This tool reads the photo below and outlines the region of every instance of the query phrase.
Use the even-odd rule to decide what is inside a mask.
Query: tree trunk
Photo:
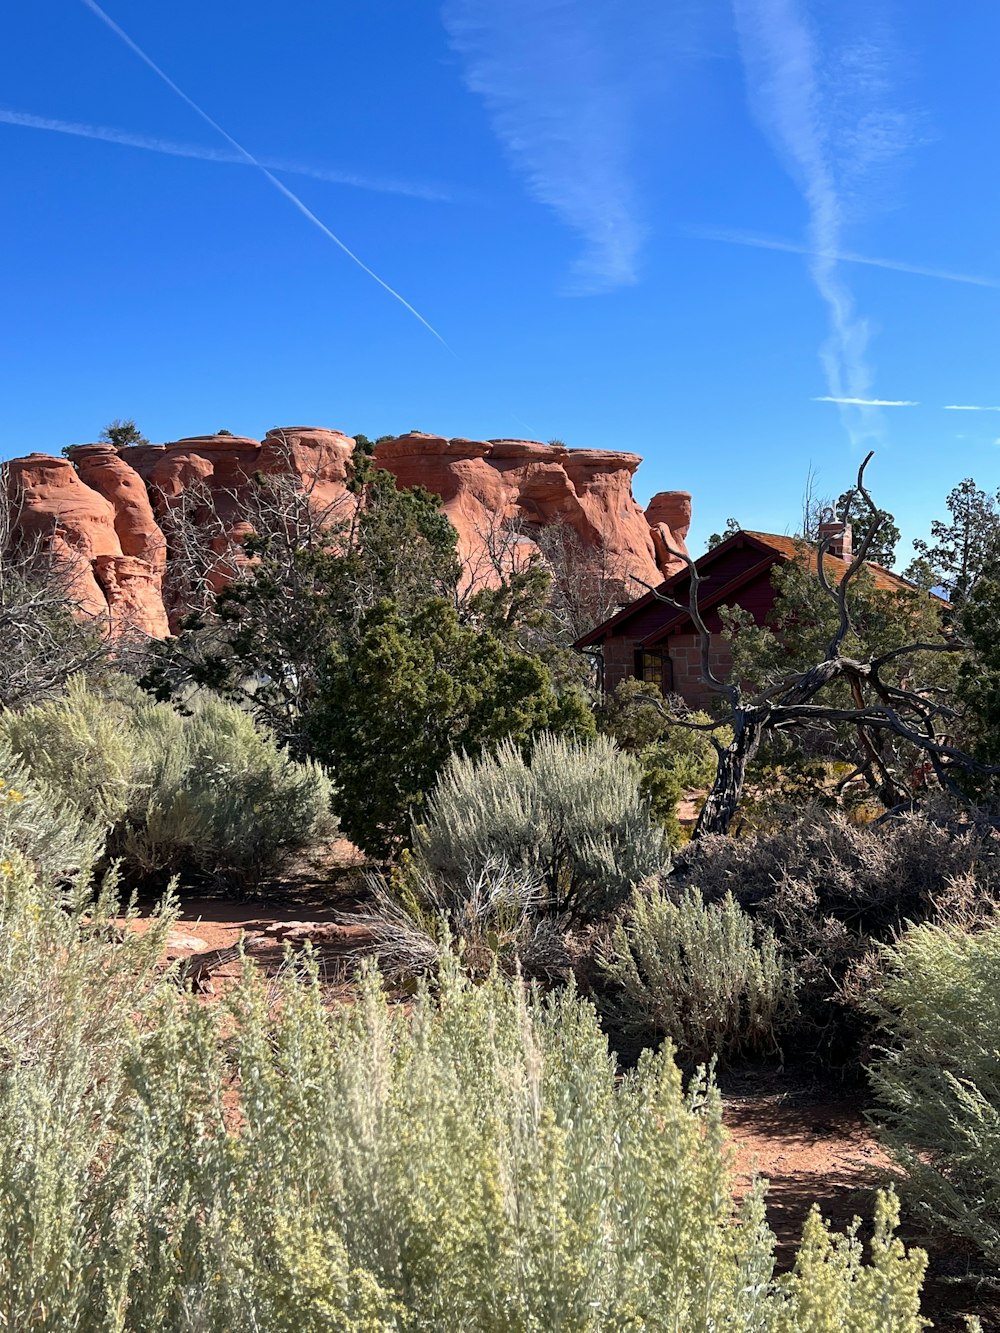
[[[765,730],[767,714],[764,709],[738,709],[734,721],[733,741],[719,755],[715,780],[700,813],[692,837],[696,839],[710,833],[726,834],[739,805],[744,786],[747,766],[756,753]]]

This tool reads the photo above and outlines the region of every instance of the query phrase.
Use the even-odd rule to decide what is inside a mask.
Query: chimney
[[[818,528],[819,543],[827,542],[827,553],[834,558],[850,563],[853,557],[852,528],[850,524],[837,520],[834,511],[828,508],[823,511]]]

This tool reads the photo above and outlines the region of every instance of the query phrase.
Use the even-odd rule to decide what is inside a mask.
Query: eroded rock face
[[[685,563],[675,552],[687,553],[686,541],[691,521],[691,493],[684,491],[667,491],[654,494],[645,511],[645,518],[649,526],[659,568],[667,575],[677,572]]]
[[[485,441],[440,437],[415,432],[381,444],[375,450],[375,462],[393,473],[404,487],[420,484],[442,496],[443,506],[459,535],[459,551],[470,577],[487,577],[493,554],[499,550],[510,564],[524,558],[537,547],[537,540],[543,531],[557,526],[574,533],[580,553],[599,553],[609,576],[621,582],[625,597],[641,593],[635,579],[654,584],[662,578],[649,525],[631,490],[632,478],[641,461],[638,455],[616,451],[576,450],[526,440],[496,439]]]
[[[358,499],[347,489],[355,441],[343,433],[309,426],[269,430],[263,441],[224,435],[195,436],[166,444],[115,448],[109,444],[75,445],[64,459],[35,453],[6,464],[7,487],[19,508],[18,526],[25,539],[41,539],[73,561],[81,609],[105,619],[112,634],[133,628],[158,638],[169,633],[163,596],[164,570],[172,555],[163,524],[173,507],[187,500],[211,509],[235,539],[246,535],[245,506],[250,487],[259,475],[290,477],[308,493],[314,510],[332,523],[351,518]],[[654,584],[681,564],[666,546],[682,550],[690,521],[690,494],[664,491],[652,499],[645,514],[632,495],[632,478],[641,460],[636,454],[598,450],[573,450],[532,441],[504,439],[478,441],[413,432],[378,445],[375,463],[394,474],[400,486],[422,485],[439,496],[456,531],[467,583],[495,583],[500,571],[522,566],[550,531],[566,534],[572,559],[593,561],[621,585],[623,601],[640,593],[642,584]]]
[[[82,479],[71,460],[34,453],[5,465],[6,484],[20,534],[28,542],[39,541],[64,559],[73,573],[73,592],[83,613],[98,618],[113,634],[130,627],[155,637],[166,636],[168,629],[161,593],[162,540],[147,504],[138,505],[142,485],[134,475],[118,477],[117,485],[107,480],[107,492],[119,496],[124,527],[132,549],[143,549],[148,560],[125,552],[116,522],[120,513],[113,500]],[[125,493],[129,492],[139,511],[148,511],[145,518],[136,518],[132,532],[128,533],[130,512]],[[116,473],[130,473],[110,460],[109,478]],[[139,541],[140,529],[144,532],[145,546]]]

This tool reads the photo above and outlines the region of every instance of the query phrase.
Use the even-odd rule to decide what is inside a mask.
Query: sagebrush
[[[499,976],[472,987],[454,967],[440,973],[436,995],[422,989],[408,1014],[390,1006],[372,974],[362,980],[356,1004],[329,1009],[309,961],[287,969],[275,995],[248,970],[222,1005],[206,1006],[151,971],[163,938],[114,931],[110,900],[84,911],[60,900],[17,860],[0,869],[0,1236],[0,1316],[6,1327],[94,1333],[248,1329],[301,1333],[449,1330],[522,1331],[655,1329],[783,1333],[810,1328],[849,1328],[859,1333],[916,1333],[924,1258],[894,1238],[895,1204],[880,1198],[869,1263],[856,1237],[833,1237],[814,1213],[792,1272],[777,1278],[760,1188],[734,1206],[718,1092],[701,1076],[685,1091],[669,1051],[646,1055],[635,1072],[619,1079],[592,1009],[567,989],[543,1001]]]
[[[707,1060],[713,1057],[773,1053],[796,1012],[795,972],[778,947],[772,931],[757,929],[729,893],[718,903],[706,904],[698,890],[690,887],[675,901],[661,884],[655,882],[635,890],[624,921],[618,922],[598,958],[608,991],[603,1003],[615,1026],[648,1039],[669,1039],[685,1060]]]
[[[430,795],[414,841],[420,857],[436,875],[461,879],[499,858],[542,886],[547,910],[583,918],[602,917],[624,901],[632,885],[670,865],[670,849],[665,832],[651,816],[649,801],[641,790],[642,772],[637,760],[619,750],[606,736],[584,742],[546,733],[536,739],[528,759],[510,742],[477,759],[455,754]]]
[[[9,747],[35,780],[107,838],[107,856],[120,859],[126,874],[135,879],[165,879],[177,872],[249,885],[280,868],[292,856],[334,831],[329,809],[331,784],[318,765],[294,761],[237,706],[204,695],[185,714],[149,698],[123,678],[100,690],[77,677],[63,697],[14,713],[0,714],[0,743]]]
[[[974,1248],[994,1279],[1000,1278],[1000,994],[1000,923],[978,933],[926,924],[907,933],[895,948],[887,951],[888,968],[876,1004],[888,1046],[870,1072],[876,1105],[873,1116],[900,1170],[900,1183],[907,1199],[932,1232],[960,1238]]]

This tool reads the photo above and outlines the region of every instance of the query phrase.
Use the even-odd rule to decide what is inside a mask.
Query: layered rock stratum
[[[168,610],[164,603],[164,573],[173,556],[163,520],[188,495],[209,499],[215,520],[237,538],[246,528],[247,495],[261,475],[293,477],[319,512],[342,515],[357,502],[349,487],[355,441],[338,431],[309,427],[289,427],[270,430],[262,441],[228,435],[194,436],[166,444],[117,447],[107,444],[76,445],[63,458],[34,453],[4,464],[5,483],[22,537],[41,541],[73,562],[77,601],[85,612],[103,618],[112,634],[130,628],[160,639],[169,633]],[[456,531],[466,579],[486,581],[547,545],[546,532],[573,535],[565,549],[576,560],[597,564],[621,584],[623,602],[679,568],[691,515],[691,496],[681,491],[659,492],[644,512],[632,494],[632,479],[642,459],[632,452],[570,448],[514,439],[472,440],[412,432],[378,444],[375,464],[393,474],[401,487],[421,485],[438,495]]]

